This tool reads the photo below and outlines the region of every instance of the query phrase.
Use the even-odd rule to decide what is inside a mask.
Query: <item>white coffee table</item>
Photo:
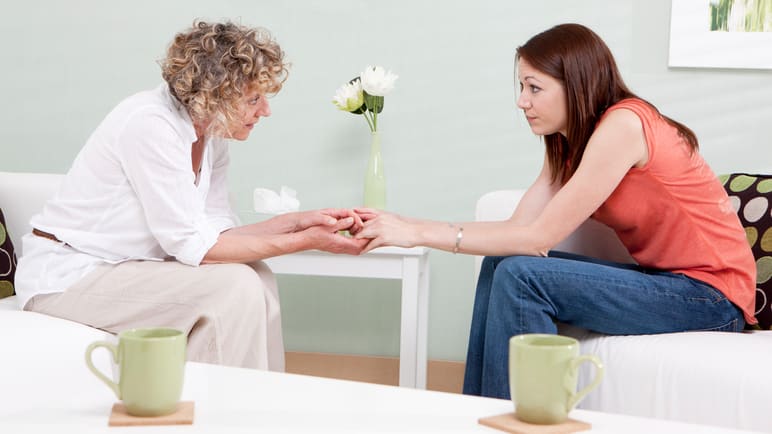
[[[409,248],[383,247],[359,256],[329,254],[321,251],[307,251],[270,258],[265,261],[276,274],[284,274],[391,279],[401,280],[401,317],[399,385],[426,389],[429,276],[430,272],[428,259],[429,249],[421,247]]]
[[[78,433],[209,433],[218,434],[241,433],[455,433],[468,432],[495,433],[499,431],[479,425],[478,418],[512,411],[512,405],[509,401],[422,390],[297,375],[188,363],[183,399],[195,401],[195,424],[184,426],[112,428],[107,425],[110,409],[115,399],[111,391],[87,371],[82,361],[69,358],[57,363],[50,361],[51,369],[39,376],[29,375],[23,389],[0,388],[0,433]],[[742,433],[736,430],[576,410],[570,416],[591,423],[593,433],[720,434]],[[53,383],[42,380],[57,378]]]

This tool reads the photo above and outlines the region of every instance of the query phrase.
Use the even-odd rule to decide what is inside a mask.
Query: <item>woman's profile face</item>
[[[562,82],[534,68],[524,59],[520,58],[517,65],[520,94],[517,100],[517,106],[522,109],[533,133],[544,136],[556,133],[566,136],[567,124],[567,106],[564,86]]]
[[[239,102],[239,112],[241,116],[229,125],[229,134],[226,138],[241,140],[246,140],[249,136],[254,126],[261,117],[266,117],[271,115],[270,105],[266,96],[260,93],[258,89],[253,89],[245,93],[241,98]]]

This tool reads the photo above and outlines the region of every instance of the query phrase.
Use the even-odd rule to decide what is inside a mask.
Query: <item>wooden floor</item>
[[[293,373],[390,385],[398,385],[399,367],[399,358],[301,352],[286,352],[286,371]],[[427,370],[427,389],[446,392],[461,393],[463,384],[464,362],[429,360]]]

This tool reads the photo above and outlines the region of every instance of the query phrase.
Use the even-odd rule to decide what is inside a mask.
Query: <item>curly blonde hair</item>
[[[194,122],[209,123],[209,133],[224,133],[228,131],[228,125],[239,118],[239,100],[247,92],[257,89],[261,94],[275,95],[281,88],[288,75],[288,65],[284,61],[284,53],[265,28],[250,28],[230,22],[214,23],[196,21],[190,29],[176,35],[168,50],[166,58],[161,61],[162,75],[173,95],[185,106]]]

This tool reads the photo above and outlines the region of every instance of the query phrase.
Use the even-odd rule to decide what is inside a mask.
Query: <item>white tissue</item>
[[[297,192],[289,187],[282,186],[278,194],[270,189],[258,188],[254,189],[253,200],[254,208],[257,213],[272,214],[281,214],[298,210],[300,204],[297,198]]]

